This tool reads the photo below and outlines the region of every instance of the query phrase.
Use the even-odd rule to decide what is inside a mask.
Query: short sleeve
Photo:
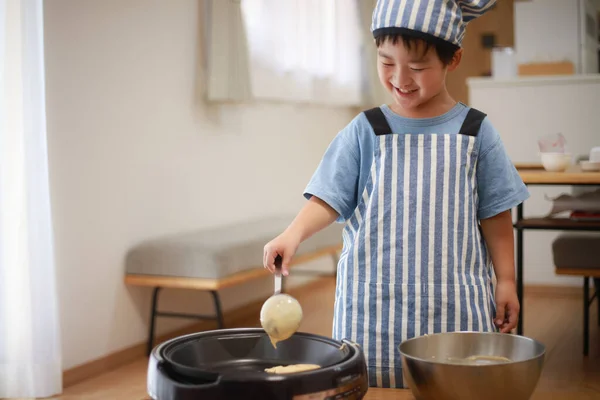
[[[307,200],[314,196],[325,202],[338,213],[337,222],[343,223],[352,215],[356,207],[360,169],[359,146],[357,138],[355,120],[337,134],[326,150],[317,168],[305,190],[304,196]]]
[[[509,157],[499,134],[487,118],[483,122],[479,135],[480,143],[480,149],[477,170],[477,181],[479,202],[478,215],[479,220],[492,217],[517,206],[529,197],[529,192]]]

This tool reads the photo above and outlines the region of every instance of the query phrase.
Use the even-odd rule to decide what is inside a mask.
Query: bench
[[[125,262],[125,281],[126,285],[151,287],[153,289],[147,347],[147,355],[151,352],[154,345],[156,321],[157,317],[166,317],[208,320],[216,320],[219,329],[224,328],[223,313],[219,296],[219,290],[249,282],[270,275],[269,271],[263,268],[263,250],[265,244],[283,231],[292,220],[294,216],[278,216],[220,227],[150,239],[138,244],[128,251]],[[159,293],[162,288],[177,289],[189,289],[207,291],[212,295],[215,311],[213,315],[166,312],[158,310]],[[300,245],[290,267],[299,265],[326,256],[332,257],[335,267],[337,267],[338,254],[342,247],[342,225],[333,224],[314,235]],[[331,273],[305,270],[296,272],[314,275],[334,275],[337,268]]]
[[[589,352],[589,310],[592,303],[596,299],[598,310],[598,323],[600,327],[600,234],[576,233],[566,233],[558,236],[552,243],[553,258],[555,267],[555,271],[557,275],[579,276],[583,277],[583,305],[584,309],[583,334],[583,353],[586,357]],[[590,278],[594,279],[594,293],[590,298]]]

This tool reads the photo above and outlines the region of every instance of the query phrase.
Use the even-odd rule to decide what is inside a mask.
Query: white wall
[[[347,109],[284,105],[208,107],[196,98],[200,11],[198,0],[156,1],[132,0],[47,0],[45,6],[48,129],[52,194],[65,368],[69,368],[145,340],[149,308],[149,289],[127,288],[123,283],[123,258],[128,248],[141,240],[157,235],[203,228],[283,212],[294,213],[303,203],[301,192],[331,139],[354,115]],[[265,298],[273,288],[271,278],[222,292],[225,310],[252,299]],[[212,311],[208,295],[193,292],[167,291],[163,294],[164,308],[177,305],[180,311]],[[162,318],[159,333],[181,324]]]
[[[470,105],[487,113],[492,122],[499,131],[510,157],[514,162],[539,163],[537,139],[547,134],[562,133],[565,137],[571,151],[575,156],[588,154],[592,146],[600,146],[600,75],[578,75],[571,77],[549,77],[508,80],[494,80],[486,78],[473,78],[469,80],[469,93]],[[555,276],[551,252],[551,243],[558,233],[551,231],[525,231],[524,238],[524,283],[580,285],[581,279]],[[530,186],[531,198],[525,202],[524,209],[525,216],[545,216],[551,209],[551,202],[546,200],[545,196],[555,197],[562,193],[570,193],[572,188],[561,186]]]

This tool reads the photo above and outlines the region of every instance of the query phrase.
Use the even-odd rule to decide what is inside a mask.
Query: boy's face
[[[444,66],[437,54],[436,49],[432,46],[425,52],[425,43],[421,41],[413,42],[409,51],[400,38],[395,44],[390,40],[386,40],[378,47],[378,74],[381,82],[386,89],[391,92],[397,104],[407,111],[414,111],[425,108],[434,102],[437,97],[446,90],[445,85],[446,72],[456,68],[460,59],[461,49],[448,66]]]

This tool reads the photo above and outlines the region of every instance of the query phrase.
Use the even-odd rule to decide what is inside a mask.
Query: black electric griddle
[[[148,372],[148,390],[153,400],[233,399],[308,399],[307,395],[312,395],[311,399],[362,399],[368,388],[368,377],[363,353],[356,344],[307,333],[297,333],[274,348],[264,330],[255,328],[243,329],[228,329],[205,332],[180,337],[158,345],[152,352]],[[320,364],[319,369],[292,374],[272,374],[265,372],[265,368],[294,364]]]

